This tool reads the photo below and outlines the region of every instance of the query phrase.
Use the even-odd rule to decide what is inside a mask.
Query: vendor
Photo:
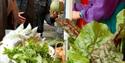
[[[116,25],[116,17],[115,17],[118,12],[124,8],[125,8],[124,5],[125,7],[125,2],[122,0],[85,0],[81,0],[82,3],[83,1],[85,5],[84,5],[81,3],[75,3],[74,5],[74,9],[72,14],[73,14],[72,18],[74,19],[78,19],[82,18],[85,23],[89,23],[95,20],[97,21],[101,21],[109,26],[109,28],[113,34],[116,30],[115,26],[116,28],[115,23]],[[85,3],[84,1],[85,1],[87,2]]]

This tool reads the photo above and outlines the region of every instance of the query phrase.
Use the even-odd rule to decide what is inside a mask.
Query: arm
[[[82,15],[81,19],[82,18],[84,19],[88,22],[90,22],[94,20],[97,20],[109,18],[112,14],[119,0],[95,0],[91,3],[93,4],[87,9],[83,9],[80,11]]]

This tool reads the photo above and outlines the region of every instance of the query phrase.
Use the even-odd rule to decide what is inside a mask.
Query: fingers
[[[52,13],[51,11],[51,17],[56,18],[58,17],[58,12],[53,11]]]
[[[25,21],[24,19],[19,18],[19,22],[22,23],[26,22]]]
[[[19,16],[20,19],[25,20],[26,20],[26,18],[22,16]]]
[[[19,14],[24,14],[24,12],[19,12]]]
[[[24,12],[19,12],[18,14],[19,18],[22,18],[20,19],[25,20],[26,18],[20,15],[24,14]]]
[[[25,22],[26,18],[20,15],[24,14],[24,12],[19,12],[18,15],[19,21],[17,22],[21,24]]]

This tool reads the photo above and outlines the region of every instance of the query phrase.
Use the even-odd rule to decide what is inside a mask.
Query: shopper
[[[46,15],[50,14],[49,13],[49,2],[48,4],[49,0],[20,0],[21,3],[22,1],[22,7],[19,8],[23,10],[21,11],[24,11],[24,14],[21,16],[19,13],[20,19],[21,17],[24,22],[25,19],[22,18],[26,18],[26,22],[25,20],[24,26],[26,27],[29,23],[33,26],[31,27],[37,27],[38,25],[38,31],[37,29],[38,33],[41,33],[41,37],[43,37],[42,33],[43,35],[43,27],[44,29],[43,25],[44,27],[43,23],[44,25],[44,21],[46,17]]]
[[[89,23],[95,20],[96,21],[102,22],[101,21],[109,26],[109,29],[112,30],[110,31],[114,33],[116,30],[115,26],[116,22],[116,16],[119,11],[124,8],[125,8],[124,5],[125,7],[124,3],[125,4],[124,0],[89,0],[88,1],[87,5],[84,5],[80,3],[75,3],[74,6],[75,11],[74,9],[72,18],[75,19],[81,19],[79,18],[85,19],[83,20],[87,23]],[[80,0],[83,2],[84,0]],[[84,1],[87,1],[87,0],[86,0]]]

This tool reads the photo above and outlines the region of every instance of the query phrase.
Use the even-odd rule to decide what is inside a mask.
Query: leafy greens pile
[[[35,42],[35,40],[34,39],[30,39],[26,41],[25,44],[21,45],[23,44],[20,44],[12,49],[9,49],[5,48],[5,54],[7,54],[11,60],[17,61],[15,62],[17,63],[54,63],[57,61],[53,60],[55,59],[51,57],[48,52],[48,44],[46,43]],[[60,63],[59,61],[58,63]]]
[[[118,51],[114,44],[112,39],[114,35],[112,35],[108,29],[108,28],[105,24],[99,23],[94,21],[94,22],[88,24],[84,27],[83,28],[80,33],[78,37],[76,39],[70,38],[69,39],[69,40],[71,47],[69,51],[68,52],[68,58],[69,56],[68,60],[69,59],[68,63],[107,63],[105,62],[110,63],[121,63],[122,59],[121,60],[122,56],[122,53],[118,52]],[[106,44],[108,45],[105,45]]]

